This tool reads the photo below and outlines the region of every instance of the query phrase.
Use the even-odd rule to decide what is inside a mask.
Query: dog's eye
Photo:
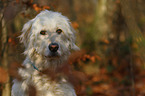
[[[42,35],[46,35],[46,31],[43,30],[39,33]]]
[[[56,31],[59,35],[60,33],[61,35],[62,31],[61,29],[57,29]]]

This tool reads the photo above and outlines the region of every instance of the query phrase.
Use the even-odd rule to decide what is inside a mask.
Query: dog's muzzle
[[[56,43],[50,43],[52,44],[48,44],[50,45],[48,46],[50,51],[53,52],[57,52],[57,51],[59,47],[60,46]]]

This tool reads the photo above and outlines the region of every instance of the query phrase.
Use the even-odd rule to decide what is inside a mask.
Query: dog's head
[[[36,17],[25,24],[22,30],[22,35],[20,36],[21,40],[26,48],[25,54],[31,56],[34,52],[41,55],[47,58],[57,58],[62,56],[67,55],[70,53],[70,50],[76,50],[80,49],[75,45],[75,32],[73,28],[72,28],[70,23],[67,17],[64,16],[57,12],[54,12],[46,10],[41,12],[36,16]]]

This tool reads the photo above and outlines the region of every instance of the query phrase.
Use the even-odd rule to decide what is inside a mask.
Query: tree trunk
[[[1,59],[1,63],[3,68],[8,71],[8,49],[7,44],[8,46],[7,42],[8,44],[7,40],[8,42],[7,38],[8,40],[8,35],[6,27],[5,21],[3,18],[1,24],[2,25],[1,28],[2,28],[1,31],[2,31],[1,36],[1,41],[2,49],[1,54],[2,58]],[[8,75],[8,80],[7,81],[4,85],[2,92],[2,96],[10,96],[10,82],[9,77]]]
[[[128,28],[130,33],[132,36],[135,42],[137,42],[138,46],[139,46],[140,52],[142,56],[143,60],[145,60],[144,58],[145,58],[144,50],[145,48],[145,39],[140,29],[137,24],[137,21],[135,19],[135,15],[132,9],[133,9],[134,5],[135,7],[136,0],[131,1],[133,0],[120,0],[122,11],[122,13],[124,17]],[[137,9],[136,7],[135,9]]]
[[[106,34],[108,26],[107,25],[106,20],[106,16],[105,15],[107,14],[105,14],[107,10],[106,6],[107,2],[107,0],[97,0],[96,11],[95,23],[95,27],[94,30],[96,31],[95,34],[97,31],[97,35],[94,35],[97,42],[99,38],[100,39],[101,37],[101,39],[105,39],[107,34]]]

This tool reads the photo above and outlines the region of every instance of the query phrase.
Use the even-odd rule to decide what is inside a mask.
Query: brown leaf
[[[8,73],[4,68],[0,67],[0,83],[6,83],[8,80]]]
[[[74,29],[77,29],[79,26],[80,25],[76,22],[72,22],[72,25]]]
[[[33,4],[33,9],[37,12],[38,12],[42,10],[41,7],[40,8],[37,4]]]
[[[42,10],[46,9],[50,9],[50,7],[48,6],[43,6]]]

